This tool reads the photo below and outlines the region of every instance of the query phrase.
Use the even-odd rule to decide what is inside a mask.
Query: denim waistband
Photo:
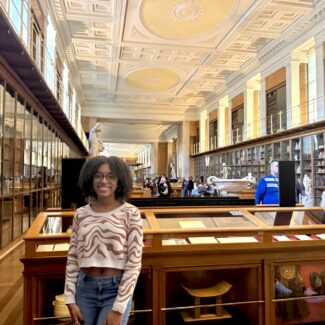
[[[81,271],[79,271],[78,280],[79,283],[85,282],[83,283],[90,282],[98,283],[101,282],[107,282],[116,283],[120,281],[123,275],[123,273],[121,273],[114,275],[110,275],[96,276],[88,275],[85,273]]]

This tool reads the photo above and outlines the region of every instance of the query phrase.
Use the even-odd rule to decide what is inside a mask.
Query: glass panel
[[[325,294],[325,263],[317,261],[309,261],[304,263],[298,262],[292,262],[289,264],[284,264],[274,265],[274,288],[275,306],[276,324],[321,324],[325,318],[325,299],[316,297]],[[305,297],[306,299],[301,299]]]
[[[256,178],[257,182],[262,176],[266,175],[265,166],[266,161],[265,158],[265,147],[266,146],[262,145],[258,147],[258,162],[259,166],[258,169],[258,173],[255,177],[255,175],[252,175]]]
[[[41,188],[42,186],[41,170],[42,162],[42,125],[37,114],[33,114],[33,125],[32,134],[33,138],[32,145],[32,172],[33,188]]]
[[[58,147],[57,166],[57,170],[56,185],[60,185],[61,181],[62,170],[62,166],[61,162],[63,157],[63,145],[62,141],[58,136]]]
[[[281,160],[290,160],[290,141],[288,140],[286,141],[281,142]]]
[[[3,213],[1,217],[2,225],[2,238],[1,247],[5,246],[12,241],[12,215],[13,203],[12,198],[4,198],[2,202],[3,202]]]
[[[24,130],[25,127],[24,122],[25,108],[24,103],[22,98],[18,98],[17,102],[16,119],[16,127],[15,150],[15,177],[14,184],[16,192],[21,192],[23,189],[23,183],[24,163],[24,148],[23,144]]]
[[[246,156],[247,158],[246,162],[249,166],[250,165],[253,163],[253,159],[252,154],[253,156],[252,149],[253,148],[249,148],[247,149],[246,150],[246,154],[247,152]]]
[[[47,176],[46,174],[47,180],[47,187],[51,187],[52,185],[51,177],[52,175],[51,171],[52,161],[52,130],[50,129],[48,129],[48,153],[47,160],[48,162],[46,168],[47,166]]]
[[[314,152],[314,166],[315,184],[314,189],[315,187],[315,206],[320,206],[322,197],[322,194],[325,189],[325,163],[324,138],[324,134],[322,133],[313,136]]]
[[[156,216],[159,226],[164,229],[182,229],[192,229],[216,227],[257,227],[254,223],[244,216],[238,211],[231,211],[229,212],[200,213],[184,213],[183,217],[180,213],[175,214],[157,213],[156,212]]]
[[[13,186],[14,168],[13,170],[14,162],[14,140],[15,134],[14,130],[15,120],[15,93],[11,88],[7,88],[6,90],[4,110],[4,139],[3,162],[3,174],[4,180],[3,189],[3,193],[9,193],[13,191]]]
[[[249,211],[252,213],[263,222],[269,226],[278,225],[300,226],[304,225],[323,224],[325,223],[325,211],[321,208],[313,208],[315,209],[296,211],[277,211],[279,212],[271,211]]]
[[[151,271],[142,269],[142,270],[137,281],[133,297],[134,303],[133,309],[136,311],[147,311],[145,312],[133,313],[131,312],[128,324],[129,323],[135,325],[146,325],[153,324],[152,315],[151,311],[153,307],[153,299],[152,295],[153,293],[152,282],[152,278]]]
[[[26,47],[28,47],[28,51],[29,49],[28,35],[29,33],[29,15],[28,0],[24,0],[23,2],[22,13],[22,38],[24,42]]]
[[[31,144],[32,126],[32,117],[31,108],[27,106],[25,112],[25,118],[24,139],[24,165],[23,186],[24,190],[29,191],[31,188],[31,152],[32,148]]]
[[[11,21],[16,31],[19,36],[21,33],[21,18],[22,0],[11,0],[9,8],[10,9],[9,14]]]
[[[31,200],[32,204],[31,211],[31,223],[37,215],[40,211],[40,192],[38,191],[36,191],[31,193]]]
[[[37,200],[37,192],[31,192],[29,200],[30,200],[30,224],[36,218],[37,214],[38,213],[36,204]]]
[[[301,159],[302,161],[301,152],[301,140],[302,139],[299,138],[291,140],[291,161],[292,159],[295,163],[295,167],[296,179],[297,181],[300,185],[301,187],[302,182]],[[299,203],[301,203],[301,196],[299,199]]]
[[[54,191],[53,207],[61,207],[61,190],[58,189]]]
[[[62,217],[48,217],[43,227],[41,232],[44,233],[48,234],[51,233],[62,233],[63,229],[62,228]],[[66,231],[65,229],[64,231]]]
[[[253,147],[252,150],[252,163],[255,164],[259,164],[259,159],[258,155],[259,151],[259,147]]]
[[[23,226],[22,227],[23,217],[23,196],[21,195],[15,197],[14,204],[13,224],[13,239],[14,239],[18,237],[22,234],[22,230]]]
[[[305,206],[313,206],[314,204],[314,199],[313,195],[314,191],[313,189],[314,185],[313,183],[312,166],[312,161],[311,161],[313,149],[312,140],[312,136],[305,136],[302,140],[303,147],[302,148],[302,166],[301,164],[302,172],[302,182],[304,190],[306,195],[303,198],[303,202]]]
[[[281,158],[281,151],[280,147],[281,143],[279,142],[273,144],[274,146],[273,153],[274,151],[273,155],[273,159],[278,160],[282,159]]]
[[[15,94],[14,90],[9,87],[7,87],[5,96],[4,115],[5,113],[4,130],[4,138],[5,144],[12,145],[13,147],[14,143],[14,139],[15,135],[14,129],[15,121]]]
[[[4,82],[1,78],[0,81],[0,139],[2,143],[3,131],[3,106],[5,93],[4,88]]]
[[[1,78],[0,80],[0,195],[3,191],[3,189],[4,181],[2,175],[3,177],[3,162],[2,151],[3,133],[3,117],[4,119],[3,112],[3,106],[5,93],[4,88],[4,82]],[[0,212],[1,214],[1,209]]]
[[[37,174],[38,182],[38,188],[42,188],[43,186],[43,179],[44,171],[42,167],[43,165],[43,149],[44,151],[43,144],[43,122],[41,118],[40,117],[38,121],[37,134],[37,150],[38,156],[37,160],[38,164],[38,176]]]
[[[202,267],[198,269],[192,268],[188,268],[183,271],[171,271],[165,272],[165,303],[167,310],[165,324],[183,324],[189,322],[197,324],[204,319],[210,324],[219,324],[219,322],[228,324],[260,324],[259,317],[263,307],[256,302],[260,300],[259,290],[262,284],[258,282],[261,276],[258,268],[254,268],[237,266],[234,266],[226,269],[217,269],[213,270]],[[190,307],[197,305],[204,305],[207,307],[196,307],[180,310],[180,307]],[[195,299],[194,295],[198,292],[201,297]]]
[[[273,159],[273,155],[272,144],[267,144],[266,147],[266,162],[268,163]]]
[[[29,195],[25,195],[23,199],[23,226],[22,231],[23,233],[27,231],[29,227],[30,223],[29,217],[30,211],[30,195],[28,194]]]
[[[42,175],[42,180],[43,188],[47,187],[47,177],[48,159],[49,144],[48,141],[48,128],[46,124],[44,124],[43,127],[43,156]]]

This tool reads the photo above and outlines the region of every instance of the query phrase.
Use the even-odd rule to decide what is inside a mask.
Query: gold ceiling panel
[[[150,91],[161,91],[169,89],[175,86],[179,83],[180,79],[178,74],[171,70],[162,68],[148,68],[144,69],[138,70],[129,74],[126,79],[127,83],[131,86],[135,88]]]
[[[188,39],[204,33],[221,24],[230,13],[233,6],[234,0],[155,0],[142,0],[141,13],[142,22],[148,30],[157,36],[167,39]]]

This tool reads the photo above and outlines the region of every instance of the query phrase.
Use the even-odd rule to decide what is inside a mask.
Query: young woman
[[[89,197],[91,203],[76,210],[73,222],[73,232],[71,237],[66,270],[65,293],[65,301],[68,307],[74,324],[94,325],[126,325],[130,314],[132,296],[141,267],[142,247],[143,238],[141,216],[138,209],[125,201],[132,189],[132,178],[128,167],[121,158],[98,156],[88,160],[83,166],[80,173],[79,184],[85,195]]]

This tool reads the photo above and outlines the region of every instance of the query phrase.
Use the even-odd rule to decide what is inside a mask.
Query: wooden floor
[[[19,241],[9,253],[0,255],[0,325],[23,325],[23,277],[22,273],[23,269],[23,265],[20,261],[20,258],[23,257],[25,248],[23,241]]]

